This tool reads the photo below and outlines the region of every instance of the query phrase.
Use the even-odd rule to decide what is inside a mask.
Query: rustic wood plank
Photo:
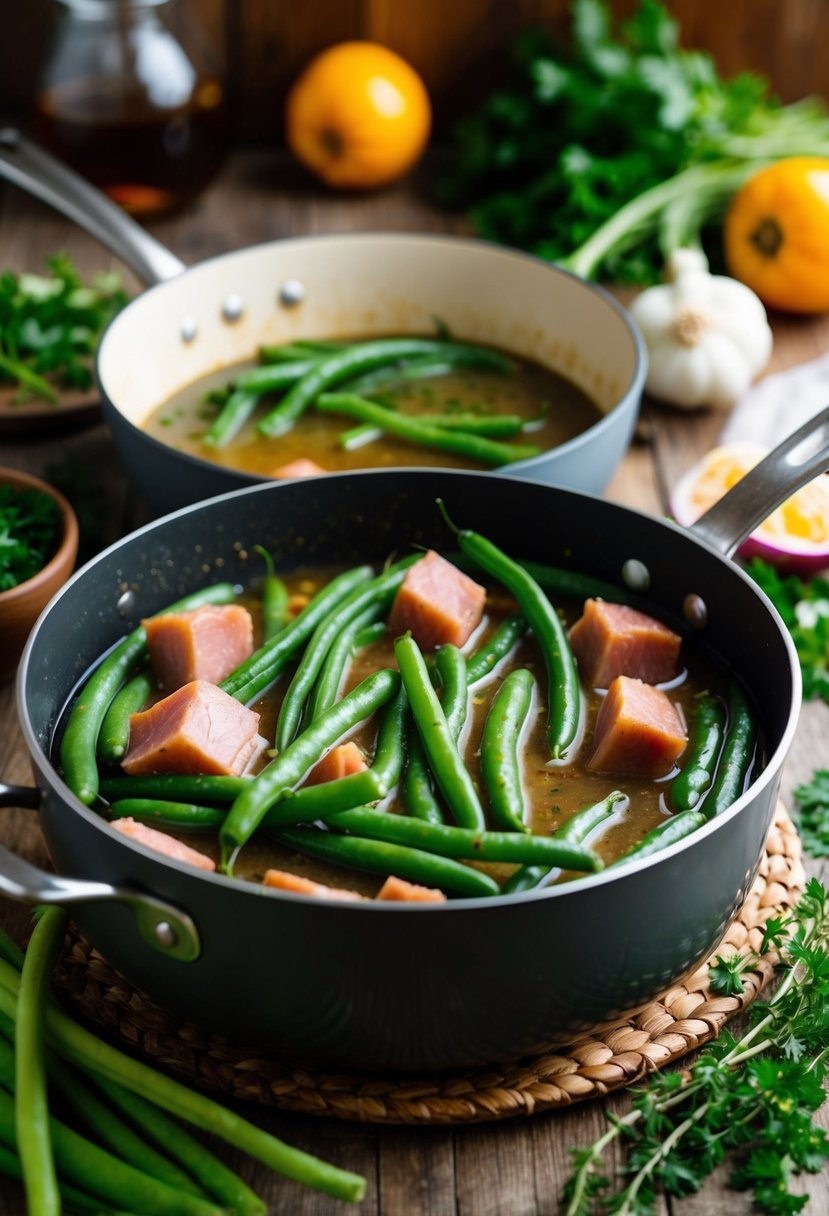
[[[533,1165],[533,1150],[524,1119],[461,1129],[456,1134],[456,1191],[458,1216],[503,1216],[506,1211],[512,1216],[531,1216],[539,1211]]]
[[[378,1136],[378,1188],[379,1210],[385,1216],[453,1216],[455,1210],[455,1167],[453,1130],[445,1128],[419,1128],[401,1127],[384,1129]]]

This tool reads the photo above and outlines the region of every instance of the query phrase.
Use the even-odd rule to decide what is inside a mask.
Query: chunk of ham
[[[206,681],[192,681],[145,710],[130,716],[130,749],[122,762],[122,767],[130,774],[162,773],[240,775],[262,745],[258,734],[259,714],[247,708],[215,685]]]
[[[214,871],[217,867],[212,859],[199,851],[166,834],[129,817],[113,820],[111,826],[125,836],[171,859],[184,862],[206,871]]]
[[[392,875],[386,879],[376,897],[377,901],[392,902],[446,902],[446,895],[440,890],[415,884]]]
[[[329,899],[341,899],[353,901],[363,901],[365,897],[351,890],[324,885],[311,880],[303,876],[276,869],[268,869],[264,875],[263,884],[270,887],[286,891]]]
[[[141,622],[146,632],[151,666],[159,685],[166,691],[172,691],[194,680],[203,680],[217,684],[249,657],[253,650],[253,625],[250,613],[240,605],[206,605],[190,611],[165,613]]]
[[[665,692],[640,680],[618,675],[612,682],[598,713],[593,734],[593,750],[587,762],[588,769],[602,773],[617,773],[654,778],[667,775],[686,746],[687,734],[679,713]]]
[[[276,479],[288,479],[310,477],[324,475],[327,471],[310,458],[298,458],[272,470],[270,476]]]
[[[310,785],[326,783],[367,769],[368,765],[362,752],[355,742],[349,741],[334,747],[310,770],[303,784]]]
[[[481,622],[486,598],[486,589],[433,550],[429,550],[422,558],[409,568],[394,600],[389,619],[389,626],[395,636],[409,631],[422,650],[429,650],[449,642],[461,648]]]
[[[676,673],[681,640],[680,636],[659,621],[626,605],[612,603],[599,599],[589,599],[585,602],[583,614],[570,631],[570,643],[581,673],[588,685],[607,689],[616,677],[622,675],[639,679],[648,684],[662,683],[673,678]]]

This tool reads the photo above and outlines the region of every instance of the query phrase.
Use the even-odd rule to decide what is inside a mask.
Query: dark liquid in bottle
[[[221,84],[209,77],[199,82],[185,105],[172,109],[158,109],[143,95],[113,103],[106,84],[66,85],[46,91],[36,101],[33,126],[36,139],[106,193],[131,214],[149,216],[167,213],[193,198],[215,175],[223,157],[226,135],[226,114]]]

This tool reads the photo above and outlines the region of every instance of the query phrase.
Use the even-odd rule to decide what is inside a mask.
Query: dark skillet
[[[7,872],[4,889],[18,898],[81,899],[73,914],[104,955],[133,982],[179,1014],[259,1048],[269,1046],[321,1063],[377,1069],[417,1069],[473,1065],[524,1053],[650,998],[714,948],[753,881],[774,810],[784,759],[795,730],[800,702],[799,669],[788,633],[768,601],[745,574],[723,556],[790,491],[829,463],[829,415],[826,410],[810,439],[789,442],[690,532],[594,497],[515,479],[473,473],[392,470],[248,488],[175,513],[116,544],[80,571],[47,608],[31,636],[18,676],[20,718],[39,788],[42,825],[58,872],[77,881],[50,888],[48,876]],[[454,544],[434,504],[439,494],[460,524],[477,528],[513,553],[644,586],[652,606],[738,674],[757,706],[768,754],[763,772],[729,810],[685,841],[627,869],[508,899],[453,901],[442,907],[321,902],[194,872],[124,840],[70,794],[50,760],[60,715],[86,670],[134,624],[186,591],[219,579],[248,579],[247,555],[258,542],[292,562],[381,559],[416,542],[451,551]],[[34,801],[32,794],[10,791],[6,800]],[[160,908],[141,899],[142,891],[163,902]],[[199,953],[186,962],[169,954]]]

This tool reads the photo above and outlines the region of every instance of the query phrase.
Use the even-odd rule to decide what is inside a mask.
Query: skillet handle
[[[74,222],[117,255],[148,286],[171,279],[184,272],[184,264],[104,194],[67,166],[13,128],[0,128],[0,176],[40,199]]]
[[[829,407],[826,407],[786,439],[736,483],[734,487],[687,529],[697,538],[712,546],[725,557],[730,557],[753,530],[792,494],[829,468]]]
[[[201,945],[197,928],[189,915],[148,893],[105,883],[67,878],[41,870],[0,844],[0,894],[19,902],[64,906],[103,901],[113,901],[127,905],[133,911],[139,933],[148,944],[167,957],[182,961],[193,961],[200,955]],[[0,782],[0,807],[20,807],[38,809],[40,801],[38,789],[10,785]]]

